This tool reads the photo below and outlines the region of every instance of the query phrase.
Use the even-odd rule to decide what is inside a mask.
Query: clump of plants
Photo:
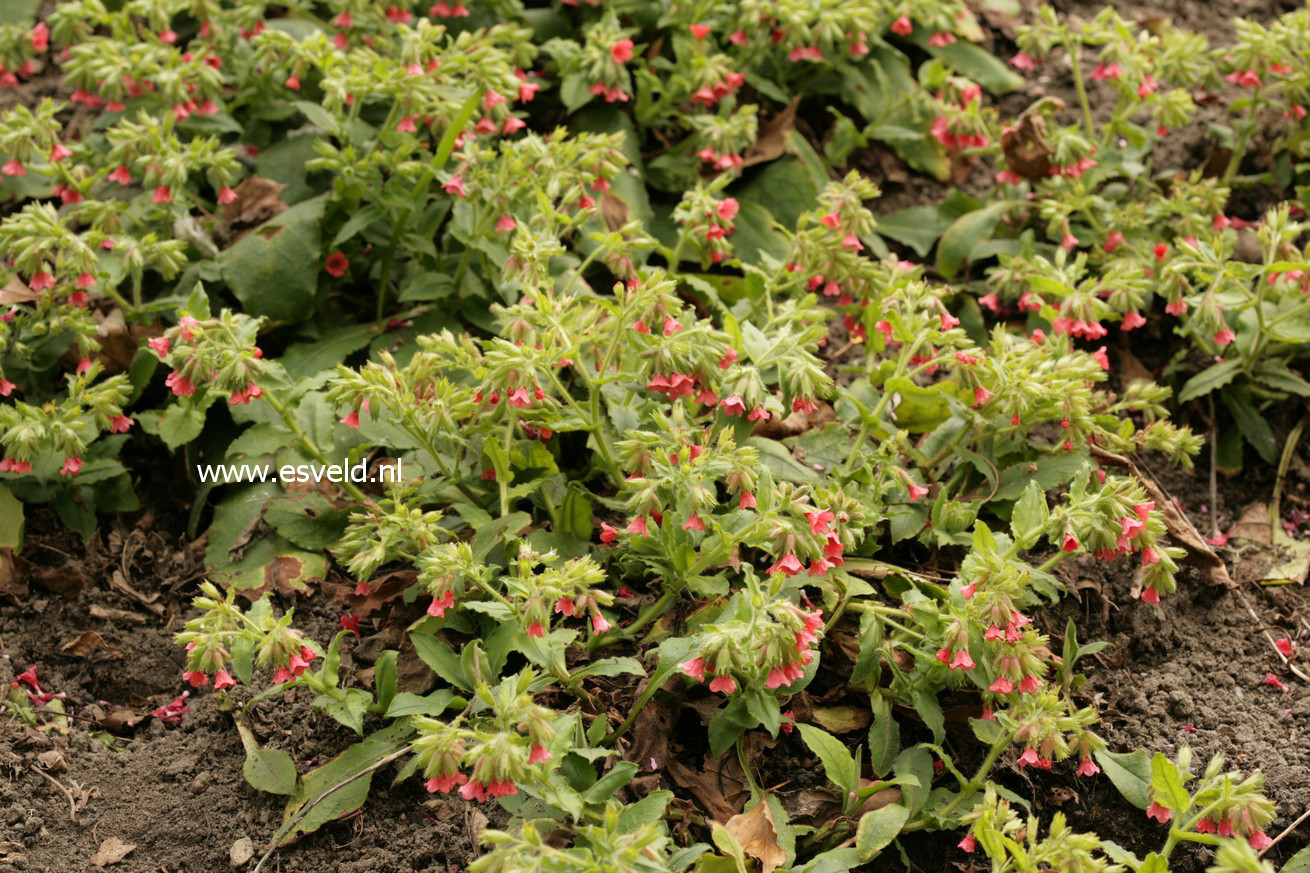
[[[1299,210],[1288,202],[1247,221],[1228,214],[1254,132],[1274,114],[1286,125],[1271,174],[1287,186],[1300,174],[1299,68],[1290,66],[1304,14],[1245,30],[1221,54],[1184,30],[1139,31],[1110,10],[1077,27],[1047,10],[1019,32],[1018,70],[1067,55],[1080,106],[1043,101],[1003,124],[987,100],[1022,80],[979,47],[980,26],[961,3],[659,4],[645,8],[297,0],[289,3],[68,0],[40,24],[0,27],[0,76],[28,77],[56,64],[72,95],[3,112],[0,192],[16,204],[0,221],[7,284],[0,293],[0,496],[52,504],[67,525],[89,538],[103,513],[136,509],[129,463],[133,445],[240,468],[242,483],[199,482],[190,531],[207,531],[208,577],[177,640],[187,650],[183,680],[233,715],[253,787],[290,798],[270,851],[363,804],[375,776],[394,762],[397,779],[509,811],[472,870],[849,870],[888,852],[903,834],[941,831],[1000,870],[1164,870],[1181,841],[1214,846],[1216,870],[1261,871],[1274,810],[1257,775],[1106,746],[1079,665],[1105,645],[1044,634],[1035,617],[1064,594],[1063,561],[1100,561],[1131,577],[1142,610],[1176,594],[1180,563],[1195,550],[1124,455],[1189,467],[1205,441],[1175,417],[1176,406],[1219,390],[1243,437],[1268,460],[1277,448],[1263,408],[1310,389],[1298,373],[1306,275]],[[1005,766],[1107,779],[1169,833],[1147,856],[1037,816],[997,776]],[[633,758],[641,719],[690,700],[706,724],[687,744],[740,760],[750,799],[726,821],[702,813],[657,759]],[[377,653],[368,679],[341,666],[365,626],[349,613],[332,639],[311,639],[268,585],[303,594],[336,573],[359,604],[381,599],[404,623],[402,642]],[[1220,177],[1162,177],[1150,166],[1154,145],[1192,117],[1191,82],[1249,90],[1234,106],[1232,159]],[[881,191],[847,159],[873,142],[923,173],[989,172],[998,186],[986,202],[955,197],[928,216],[875,215]],[[268,706],[314,707],[358,736],[351,753],[301,775],[288,753],[259,745],[249,715]],[[788,812],[748,754],[762,736],[791,739],[822,767],[828,815]],[[1159,381],[1112,379],[1108,335],[1164,318],[1188,343]],[[868,719],[844,738],[799,711],[807,689],[833,689]],[[410,648],[436,677],[424,696],[400,690],[398,662]],[[795,123],[800,99],[827,101],[825,141],[813,143]],[[966,707],[971,743],[946,745],[946,701]],[[333,464],[396,475],[322,478]],[[1092,86],[1113,94],[1110,116],[1093,113]]]

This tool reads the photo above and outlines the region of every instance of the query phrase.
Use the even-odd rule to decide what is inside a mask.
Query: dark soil
[[[112,869],[124,871],[211,871],[228,869],[231,845],[246,836],[254,840],[257,860],[282,819],[283,800],[251,789],[242,776],[243,749],[230,715],[220,711],[210,690],[201,690],[188,699],[189,711],[175,728],[149,716],[134,727],[108,733],[93,722],[121,709],[141,716],[182,694],[182,650],[171,639],[186,611],[197,566],[198,550],[147,528],[82,550],[75,538],[54,531],[58,523],[38,513],[24,554],[33,566],[31,595],[16,604],[6,597],[0,611],[0,686],[6,690],[16,674],[35,664],[44,690],[60,692],[73,719],[67,732],[42,732],[7,717],[0,723],[0,861],[29,872],[84,869],[102,841],[114,837],[137,847]],[[366,873],[460,870],[474,853],[470,832],[487,822],[462,801],[429,797],[414,779],[376,794],[356,817],[323,828],[280,856],[274,869]],[[289,751],[303,772],[335,756],[355,740],[353,734],[308,705],[308,699],[271,699],[256,706],[253,726],[262,743]],[[296,621],[315,639],[330,639],[340,612],[324,595],[302,602]],[[41,566],[63,567],[64,555],[82,554],[87,587],[65,597],[40,587],[53,581]],[[89,660],[60,652],[61,645],[87,630],[96,631],[123,655],[112,659],[102,651]],[[109,588],[107,577],[127,566],[130,587],[162,607],[162,616]],[[32,768],[59,759],[47,772],[73,794],[79,811],[71,818],[69,798]],[[95,618],[92,608],[125,611],[110,618]],[[389,784],[395,770],[377,773],[376,785]]]

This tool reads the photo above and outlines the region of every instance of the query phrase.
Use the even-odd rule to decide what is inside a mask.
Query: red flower
[[[608,543],[612,542],[618,538],[619,534],[618,530],[607,523],[601,522],[601,530],[600,539],[602,543]]]
[[[711,26],[702,24],[692,24],[689,27],[694,37],[698,40],[704,40],[712,30]]]
[[[701,657],[698,657],[678,664],[678,669],[688,677],[698,682],[703,681],[706,667]]]
[[[704,531],[708,529],[705,524],[696,513],[692,514],[681,528],[685,530]]]
[[[910,19],[907,15],[902,15],[891,24],[891,30],[896,34],[900,36],[909,36],[913,29],[913,25]]]
[[[719,674],[714,677],[709,686],[712,692],[720,692],[729,695],[736,691],[737,685],[735,681],[730,675],[724,674]]]
[[[780,572],[789,577],[800,573],[804,568],[798,559],[795,554],[788,553],[776,561],[766,572],[771,575]]]
[[[625,64],[633,58],[634,52],[633,53],[634,45],[633,40],[624,38],[618,41],[610,47],[610,53],[613,60],[619,64]]]
[[[1267,673],[1263,684],[1278,688],[1282,693],[1290,693],[1290,688],[1284,683],[1273,673]]]
[[[169,186],[161,186],[156,188],[151,197],[151,201],[156,204],[166,204],[172,202],[172,196]]]
[[[1063,550],[1070,553],[1076,551],[1079,547],[1078,541],[1071,531],[1065,535],[1062,545]]]
[[[454,606],[454,598],[453,591],[448,590],[439,598],[434,598],[430,604],[426,611],[428,615],[439,617],[443,617],[446,610]]]
[[[239,683],[225,670],[219,670],[215,676],[214,685],[215,690],[221,690],[228,687],[236,686]]]
[[[1297,644],[1293,641],[1287,638],[1281,638],[1275,641],[1275,646],[1281,654],[1288,658],[1292,657],[1297,648]]]
[[[450,179],[443,183],[442,187],[445,192],[462,198],[468,195],[467,193],[464,181],[460,175],[453,175]]]
[[[197,688],[205,686],[209,683],[209,676],[205,673],[201,671],[185,671],[182,678],[187,681],[193,688]]]
[[[443,793],[448,793],[458,785],[462,785],[467,783],[467,778],[464,774],[457,771],[443,776],[430,778],[424,783],[426,790],[430,793],[440,792]]]
[[[968,833],[957,845],[957,847],[968,853],[974,852],[976,848],[976,839],[972,833]]]
[[[325,261],[325,270],[334,277],[339,278],[343,276],[349,269],[349,260],[342,252],[332,252]]]
[[[83,466],[83,462],[80,457],[72,456],[66,458],[59,472],[61,476],[76,476],[81,470]]]
[[[757,507],[756,499],[752,493],[748,492],[742,492],[740,497],[739,508],[743,510],[751,510]]]
[[[1152,818],[1163,824],[1169,822],[1173,815],[1173,811],[1158,804],[1160,803],[1153,802],[1146,811],[1147,818]]]

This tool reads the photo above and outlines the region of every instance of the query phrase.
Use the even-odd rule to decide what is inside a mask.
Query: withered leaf
[[[752,809],[744,813],[733,816],[725,825],[726,830],[736,839],[746,854],[756,858],[760,863],[762,873],[770,873],[785,861],[786,853],[778,844],[778,837],[774,821],[767,802],[768,795],[766,792]]]
[[[0,292],[0,305],[6,306],[34,301],[39,298],[40,292],[34,291],[16,275],[12,275]]]
[[[110,837],[102,842],[97,850],[90,860],[91,864],[98,867],[103,867],[118,863],[136,848],[135,844],[126,843],[117,837]]]
[[[1035,111],[1026,111],[1020,117],[1017,123],[1002,133],[1001,145],[1008,167],[1021,176],[1034,181],[1046,178],[1051,167],[1051,158],[1054,150],[1047,137],[1046,121],[1043,115]]]
[[[728,803],[719,787],[717,775],[700,770],[695,770],[673,757],[667,763],[667,771],[676,783],[690,792],[711,819],[718,821],[726,821],[736,814],[736,809]]]
[[[777,159],[784,154],[787,136],[794,126],[801,97],[797,95],[782,111],[761,126],[756,143],[743,154],[742,167],[747,167]]]
[[[106,654],[104,660],[116,660],[124,657],[123,651],[105,640],[102,635],[93,630],[87,630],[75,638],[66,642],[60,647],[60,651],[91,661],[96,653],[103,650]]]

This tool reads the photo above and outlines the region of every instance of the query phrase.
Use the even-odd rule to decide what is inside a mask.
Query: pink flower
[[[539,621],[533,621],[526,630],[527,637],[540,638],[544,636],[544,629],[542,623]]]
[[[13,383],[2,377],[0,377],[0,396],[9,397],[17,386]]]
[[[678,670],[688,677],[698,682],[703,681],[706,668],[702,658],[698,657],[678,664]]]
[[[76,476],[81,470],[83,466],[83,462],[80,457],[72,456],[66,458],[59,472],[61,476]]]
[[[692,24],[689,27],[694,37],[698,40],[704,40],[712,30],[711,25],[699,24]]]
[[[124,433],[128,432],[134,423],[132,419],[126,416],[121,415],[109,419],[110,433]]]
[[[976,848],[976,838],[972,833],[968,833],[957,845],[958,848],[968,853],[974,852]]]
[[[236,192],[232,188],[224,186],[220,191],[217,198],[218,205],[228,205],[235,202],[237,198]]]
[[[358,429],[359,425],[359,414],[357,410],[353,410],[344,417],[340,419],[340,423],[345,425],[351,429]]]
[[[1170,821],[1173,815],[1172,810],[1166,808],[1153,801],[1146,811],[1147,817],[1154,819],[1160,823],[1166,823]]]
[[[980,407],[987,403],[994,396],[986,388],[979,386],[974,389],[974,407]]]
[[[469,801],[485,802],[490,796],[485,785],[477,782],[468,782],[459,789],[460,796]]]
[[[526,388],[520,387],[508,393],[507,398],[508,403],[515,408],[522,409],[528,408],[531,404],[530,396]]]
[[[1121,329],[1125,331],[1130,331],[1146,325],[1146,319],[1136,310],[1129,310],[1124,316],[1121,322]]]
[[[949,313],[943,311],[940,315],[941,330],[946,331],[960,324],[960,320]]]
[[[928,41],[929,46],[936,47],[943,47],[952,44],[956,41],[956,37],[951,33],[935,33],[931,35]]]
[[[228,687],[236,686],[239,683],[225,670],[219,670],[215,676],[214,685],[214,690],[221,690]]]
[[[1223,325],[1214,335],[1213,339],[1217,346],[1225,346],[1233,342],[1237,336],[1227,325]]]
[[[594,633],[601,634],[610,630],[611,626],[607,619],[600,613],[596,612],[591,617],[592,625]]]
[[[440,598],[434,597],[426,610],[426,614],[436,617],[444,617],[445,611],[454,606],[454,596],[453,591],[447,589]]]
[[[907,36],[913,31],[913,25],[910,19],[907,15],[902,15],[891,24],[891,30],[896,34],[900,36]]]
[[[1036,749],[1028,748],[1020,755],[1017,761],[1020,766],[1035,766],[1039,764],[1041,759]]]
[[[1081,776],[1093,776],[1101,772],[1099,766],[1089,757],[1084,757],[1081,761],[1076,771],[1076,775]]]
[[[1248,836],[1248,842],[1252,849],[1258,852],[1263,852],[1274,844],[1272,839],[1263,831],[1255,831]]]
[[[780,572],[789,577],[798,574],[803,570],[803,566],[798,559],[795,554],[788,553],[774,563],[766,572],[771,575]]]
[[[1205,539],[1206,543],[1214,547],[1226,547],[1229,540],[1229,535],[1224,533],[1217,533],[1212,536]]]
[[[829,526],[835,519],[834,513],[828,510],[822,510],[822,511],[810,513],[805,513],[805,517],[810,525],[812,534],[819,536],[826,534],[829,530]]]
[[[1293,641],[1284,637],[1275,641],[1275,645],[1278,651],[1284,656],[1289,658],[1293,656],[1297,648],[1297,644]]]
[[[1289,693],[1291,689],[1274,674],[1272,673],[1267,673],[1264,679],[1263,684],[1278,688],[1282,693]]]
[[[633,40],[624,38],[618,41],[611,46],[610,51],[611,56],[616,63],[621,64],[625,64],[633,58],[634,52],[633,53],[634,45]]]
[[[663,333],[665,337],[669,337],[675,332],[683,329],[683,325],[671,316],[666,316],[663,323]]]
[[[1065,536],[1062,543],[1062,548],[1064,552],[1071,553],[1075,551],[1080,547],[1078,541],[1072,532],[1068,532]]]
[[[712,692],[728,695],[732,694],[737,689],[737,685],[734,679],[728,674],[720,674],[715,676],[711,682],[709,687]]]
[[[1013,692],[1015,686],[1012,680],[1006,677],[1002,676],[996,679],[991,685],[988,690],[1000,694],[1009,694]]]
[[[1122,535],[1127,538],[1131,539],[1136,537],[1145,527],[1142,521],[1136,518],[1125,517],[1121,519]]]
[[[907,487],[911,501],[916,502],[925,496],[929,493],[929,489],[916,483],[910,482]]]
[[[60,143],[56,143],[52,148],[49,157],[50,163],[59,163],[63,160],[73,155],[72,150]]]
[[[425,788],[430,793],[440,792],[443,793],[448,793],[457,785],[461,785],[467,783],[467,778],[463,773],[457,772],[442,776],[431,778],[425,782]]]
[[[529,764],[545,763],[551,759],[551,754],[544,746],[536,745],[531,749],[528,761]]]
[[[1149,566],[1159,562],[1160,558],[1159,554],[1151,547],[1147,546],[1141,550],[1141,560],[1142,566]]]
[[[506,214],[500,217],[496,225],[496,232],[513,232],[517,227],[517,223],[515,219],[512,215]]]
[[[16,159],[12,159],[0,167],[0,174],[13,177],[21,177],[26,176],[26,171],[22,163]]]
[[[705,524],[696,513],[693,513],[684,524],[681,529],[685,530],[704,531],[708,529]]]
[[[647,520],[645,516],[638,516],[631,521],[626,528],[628,532],[637,535],[644,536],[648,535]]]
[[[603,544],[612,542],[618,538],[619,531],[607,523],[601,522],[601,529],[600,540]]]
[[[1151,604],[1158,604],[1160,601],[1159,593],[1153,588],[1145,587],[1140,595],[1143,602]]]
[[[741,493],[739,504],[739,509],[746,510],[751,510],[756,509],[757,505],[755,496],[751,493],[745,491]]]
[[[735,417],[740,416],[746,412],[746,408],[740,394],[734,394],[722,400],[720,404],[725,414],[731,417]]]
[[[443,183],[442,188],[446,193],[463,198],[467,196],[467,192],[463,178],[458,173]]]
[[[1010,65],[1019,70],[1028,71],[1035,69],[1036,60],[1026,53],[1020,52],[1013,56],[1010,61]]]
[[[726,369],[738,360],[738,354],[735,348],[730,347],[719,362],[719,369]]]
[[[209,676],[205,673],[201,671],[185,671],[182,678],[189,683],[194,689],[208,685],[209,681]]]
[[[152,195],[151,199],[152,203],[159,204],[169,204],[173,200],[169,186],[161,186],[156,188]]]
[[[966,670],[973,669],[975,665],[971,658],[967,649],[961,648],[954,655],[949,666],[950,670],[962,669]]]

